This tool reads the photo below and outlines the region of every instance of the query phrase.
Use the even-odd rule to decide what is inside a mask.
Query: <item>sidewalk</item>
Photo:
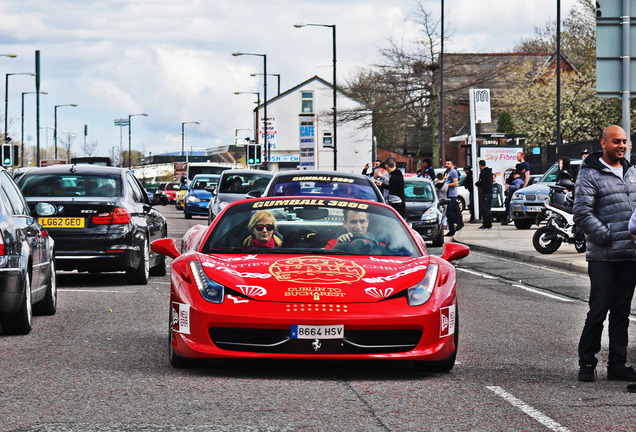
[[[481,226],[480,222],[468,223],[466,215],[464,215],[464,227],[452,237],[445,237],[445,242],[453,241],[467,245],[473,251],[481,251],[500,256],[513,258],[517,260],[550,266],[576,272],[587,273],[587,263],[585,259],[585,253],[578,253],[573,245],[563,243],[555,253],[546,255],[537,252],[532,243],[532,238],[538,226],[534,225],[528,230],[519,230],[512,224],[503,227],[500,222],[493,222],[493,227],[489,230],[477,230]]]

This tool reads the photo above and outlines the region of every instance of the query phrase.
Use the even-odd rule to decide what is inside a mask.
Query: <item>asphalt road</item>
[[[217,431],[542,431],[630,431],[636,429],[636,395],[626,393],[624,383],[608,382],[601,367],[597,383],[579,383],[576,379],[577,365],[576,348],[586,311],[587,277],[582,275],[475,253],[458,263],[460,342],[457,366],[448,374],[417,372],[409,364],[385,362],[328,362],[234,361],[207,364],[192,370],[173,370],[167,362],[169,277],[153,278],[146,287],[126,285],[123,273],[102,275],[59,273],[59,308],[55,317],[35,317],[35,327],[31,335],[12,337],[0,335],[0,430],[5,431]],[[157,208],[169,219],[169,236],[179,238],[193,224],[207,222],[203,217],[186,220],[173,206]],[[629,358],[636,362],[636,332],[631,332]],[[607,357],[605,339],[601,365]]]

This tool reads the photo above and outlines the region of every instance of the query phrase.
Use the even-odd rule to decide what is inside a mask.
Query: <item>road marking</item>
[[[108,290],[90,289],[76,289],[58,288],[58,291],[71,292],[92,293],[134,293],[130,291],[128,291]]]
[[[515,287],[534,293],[548,297],[554,299],[565,302],[572,302],[572,300],[567,298],[547,293],[543,291],[524,286],[524,285],[515,284],[511,284],[511,286]],[[501,278],[474,271],[458,267],[457,270],[489,279],[499,279]],[[506,281],[502,279],[502,283],[506,283]]]
[[[572,276],[576,276],[582,278],[587,278],[587,275],[582,274],[578,272],[571,272],[560,270],[544,265],[537,265],[526,262],[522,262],[504,258],[504,257],[497,256],[498,260],[510,262],[527,266],[546,271]],[[476,252],[471,251],[471,255],[478,255],[488,257],[492,257],[493,255]]]
[[[546,415],[517,398],[515,397],[498,386],[485,386],[490,390],[502,398],[513,406],[520,409],[523,412],[553,431],[564,432],[570,432],[570,431]]]
[[[565,302],[570,302],[573,300],[566,298],[562,297],[537,290],[532,288],[517,284],[514,284],[511,286],[515,287],[534,293]]]
[[[457,270],[465,272],[471,274],[483,277],[489,279],[496,279],[499,277],[490,275],[487,274],[474,271],[463,268],[457,267]]]

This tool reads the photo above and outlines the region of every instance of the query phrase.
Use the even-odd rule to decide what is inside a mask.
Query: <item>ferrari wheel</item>
[[[147,285],[149,278],[149,248],[147,239],[144,239],[142,246],[141,256],[137,268],[127,270],[126,275],[127,282],[131,284],[142,285]]]
[[[194,365],[194,359],[192,359],[180,356],[174,352],[172,345],[173,331],[172,326],[173,324],[172,309],[169,315],[169,328],[168,351],[168,357],[170,365],[174,368],[181,369],[190,367]]]
[[[33,319],[31,289],[30,276],[27,271],[23,283],[23,288],[24,294],[17,313],[2,318],[2,326],[5,334],[20,335],[24,335],[30,333],[32,329],[32,323]]]
[[[418,362],[415,362],[415,368],[422,371],[443,373],[450,372],[453,368],[455,364],[458,349],[459,333],[459,315],[458,308],[456,303],[455,327],[454,336],[455,348],[453,352],[449,358],[445,360],[429,362],[422,361]]]
[[[40,302],[34,305],[34,310],[36,314],[41,315],[53,315],[56,313],[57,303],[57,295],[56,274],[55,261],[51,260],[50,269],[49,279],[47,284],[46,293],[44,299]]]

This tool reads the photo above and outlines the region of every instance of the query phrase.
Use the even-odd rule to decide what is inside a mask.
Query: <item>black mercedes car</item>
[[[54,240],[32,215],[22,194],[7,171],[0,167],[0,323],[5,334],[26,334],[31,331],[33,312],[43,315],[54,315],[57,307],[57,292],[54,253]]]
[[[166,219],[153,208],[142,185],[129,169],[82,164],[78,165],[59,165],[32,169],[22,176],[18,183],[34,215],[38,216],[38,221],[55,240],[57,269],[96,272],[125,271],[128,283],[135,284],[146,284],[150,275],[166,275],[165,257],[150,252],[149,244],[154,240],[168,236]]]

